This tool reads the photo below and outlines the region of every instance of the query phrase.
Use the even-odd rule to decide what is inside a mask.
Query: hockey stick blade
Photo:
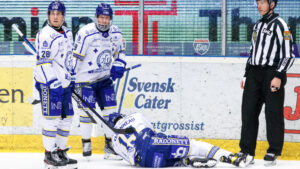
[[[104,118],[100,116],[81,96],[75,92],[73,90],[73,93],[82,103],[86,105],[86,107],[88,107],[94,114],[95,115],[108,127],[114,132],[120,134],[131,134],[135,132],[136,131],[135,128],[132,127],[124,129],[119,129],[111,127],[106,121],[107,120],[102,119]]]

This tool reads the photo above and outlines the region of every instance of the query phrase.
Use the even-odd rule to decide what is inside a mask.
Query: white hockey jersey
[[[110,28],[108,32],[100,32],[96,27],[95,23],[91,23],[86,25],[80,29],[76,36],[74,48],[73,55],[77,59],[75,64],[76,80],[77,83],[84,82],[91,82],[103,77],[109,75],[112,63],[115,59],[119,58],[123,60],[125,59],[125,57],[122,39],[122,33],[119,28],[113,25]]]
[[[37,34],[35,43],[37,54],[37,66],[34,74],[35,80],[41,83],[45,84],[52,80],[57,79],[61,82],[63,87],[67,87],[70,83],[71,77],[70,73],[73,66],[72,60],[73,60],[72,54],[73,44],[73,39],[72,32],[63,26],[64,34],[58,32],[48,25],[47,25]]]
[[[112,143],[113,147],[117,154],[119,154],[121,157],[132,165],[135,165],[135,161],[136,151],[134,144],[134,142],[136,139],[136,134],[140,132],[141,131],[146,128],[150,128],[153,129],[152,125],[150,124],[148,120],[146,120],[142,114],[138,113],[133,113],[133,114],[125,116],[125,117],[121,119],[116,123],[115,128],[123,129],[131,126],[135,128],[137,132],[137,133],[129,134],[123,135],[125,134],[119,134],[115,133],[112,138]]]

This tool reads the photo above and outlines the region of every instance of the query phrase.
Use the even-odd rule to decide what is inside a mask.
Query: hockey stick
[[[106,120],[102,119],[104,118],[100,116],[86,101],[75,92],[73,90],[73,93],[80,101],[86,105],[86,107],[88,107],[94,114],[95,115],[107,126],[108,126],[113,132],[121,134],[130,134],[135,132],[136,131],[135,128],[131,127],[130,128],[120,129],[114,128],[107,123]]]
[[[110,78],[110,75],[105,75],[107,76],[103,76],[103,77],[96,80],[92,82],[84,84],[85,85],[80,86],[80,88],[87,86],[88,86],[95,83],[100,82],[109,78]],[[129,67],[125,68],[125,72],[128,71],[129,71],[133,69],[137,68],[141,66],[141,64],[136,64],[136,65]]]
[[[20,37],[23,38],[24,42],[22,44],[25,46],[26,50],[33,54],[37,53],[36,52],[36,49],[34,47],[28,40],[25,35],[21,32],[15,24],[12,24],[13,29],[17,32]],[[24,45],[26,44],[29,46]]]
[[[98,82],[100,82],[109,78],[110,78],[110,75],[105,75],[107,76],[103,76],[103,77],[96,80],[90,83],[87,83],[81,86],[74,88],[76,89],[88,86]],[[31,96],[29,99],[28,97],[27,101],[26,99],[27,103],[34,105],[39,104],[40,102],[40,100],[34,99],[33,100]],[[137,64],[137,65],[132,66],[125,69],[125,71],[129,71],[133,69],[137,68],[141,66],[141,64]]]

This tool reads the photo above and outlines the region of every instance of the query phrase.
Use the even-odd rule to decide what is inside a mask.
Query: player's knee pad
[[[58,135],[64,137],[68,137],[69,135],[72,123],[72,118],[63,118],[65,119],[61,119],[59,122],[57,132]]]
[[[85,111],[89,111],[89,109],[79,109],[79,117],[80,123],[89,124],[93,123],[92,122],[88,115],[87,115]]]
[[[42,131],[42,135],[47,137],[51,137],[55,138],[57,133],[57,127],[59,123],[60,118],[43,118],[42,125],[43,129]]]

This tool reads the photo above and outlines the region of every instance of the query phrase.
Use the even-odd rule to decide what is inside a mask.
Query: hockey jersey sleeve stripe
[[[52,60],[46,59],[41,59],[37,61],[36,64],[38,66],[45,64],[52,64]]]
[[[84,56],[75,52],[73,52],[73,57],[74,57],[82,61],[84,58]]]

